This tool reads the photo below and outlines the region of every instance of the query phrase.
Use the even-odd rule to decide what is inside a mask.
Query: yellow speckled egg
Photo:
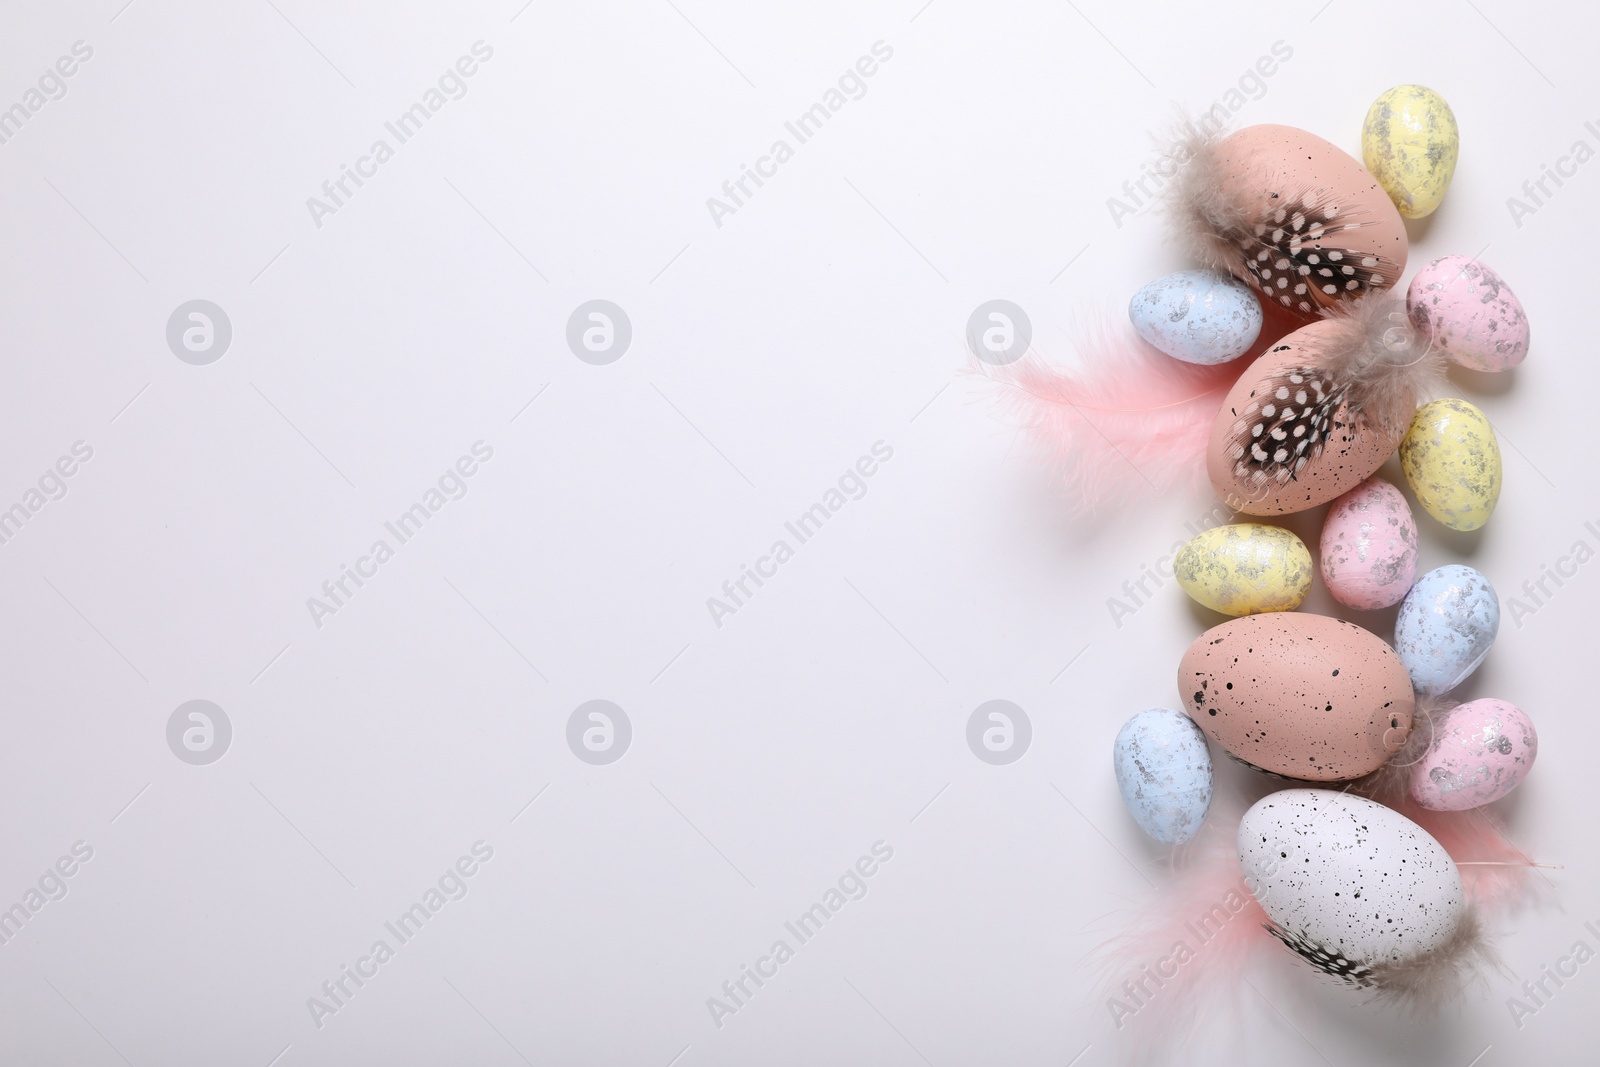
[[[1459,153],[1459,131],[1453,112],[1440,94],[1424,86],[1409,84],[1394,87],[1378,97],[1369,110],[1363,126],[1362,141],[1365,164],[1392,199],[1402,217],[1422,218],[1437,210],[1452,179]]]
[[[1312,557],[1303,542],[1292,532],[1275,526],[1246,523],[1218,527],[1201,533],[1183,546],[1175,558],[1174,569],[1179,584],[1193,600],[1208,608],[1234,617],[1297,609],[1311,588],[1313,569]]]
[[[1400,446],[1400,460],[1405,477],[1425,511],[1449,528],[1467,532],[1482,527],[1492,514],[1502,488],[1502,460],[1494,430],[1485,415],[1478,408],[1462,399],[1450,398],[1433,401],[1418,410]]]

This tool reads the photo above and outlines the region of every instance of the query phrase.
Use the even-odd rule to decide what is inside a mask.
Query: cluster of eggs
[[[1150,838],[1178,845],[1197,834],[1213,797],[1210,740],[1236,761],[1293,782],[1330,786],[1365,778],[1395,762],[1409,802],[1433,811],[1460,811],[1495,802],[1517,787],[1535,760],[1538,739],[1527,713],[1502,699],[1439,703],[1485,661],[1498,632],[1500,605],[1489,579],[1468,565],[1444,565],[1419,575],[1419,528],[1405,493],[1375,473],[1398,449],[1400,470],[1421,510],[1452,531],[1475,531],[1489,520],[1501,492],[1502,464],[1493,428],[1477,407],[1454,397],[1420,405],[1403,430],[1362,421],[1335,381],[1319,379],[1315,367],[1335,325],[1319,319],[1274,342],[1243,372],[1221,407],[1206,456],[1210,481],[1230,507],[1251,517],[1287,515],[1327,504],[1317,556],[1291,530],[1255,521],[1204,530],[1173,561],[1178,583],[1198,604],[1232,618],[1205,631],[1184,653],[1177,674],[1182,709],[1143,710],[1128,721],[1114,741],[1114,771],[1129,812]],[[1256,348],[1263,326],[1262,302],[1308,315],[1398,284],[1407,257],[1403,218],[1425,217],[1439,206],[1454,170],[1459,144],[1455,118],[1437,92],[1400,85],[1372,104],[1362,133],[1366,168],[1325,140],[1285,127],[1251,127],[1228,136],[1216,148],[1224,184],[1270,196],[1259,222],[1224,233],[1238,253],[1215,270],[1185,270],[1152,282],[1133,296],[1129,316],[1140,338],[1178,361],[1215,366]],[[1448,939],[1464,907],[1460,875],[1441,846],[1395,809],[1344,791],[1291,787],[1251,807],[1239,829],[1240,861],[1279,938],[1325,972],[1365,986],[1373,971]],[[1404,318],[1429,349],[1472,371],[1504,372],[1524,361],[1529,339],[1527,317],[1513,292],[1487,264],[1449,255],[1423,266],[1405,292]],[[1339,897],[1335,889],[1381,879],[1384,868],[1409,871],[1407,891],[1434,903],[1423,919],[1397,919],[1398,905]],[[1318,574],[1336,602],[1364,612],[1400,605],[1391,642],[1352,622],[1298,611]],[[1252,461],[1289,472],[1274,480],[1248,470]]]

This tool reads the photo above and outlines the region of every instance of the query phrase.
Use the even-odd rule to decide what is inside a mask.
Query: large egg
[[[1193,600],[1215,611],[1234,616],[1295,609],[1303,602],[1311,587],[1314,568],[1309,550],[1295,533],[1279,527],[1248,523],[1225,525],[1204,531],[1183,546],[1173,560],[1174,573],[1179,584]]]
[[[1432,739],[1422,759],[1412,769],[1410,793],[1421,806],[1434,810],[1460,811],[1491,803],[1511,792],[1527,774],[1537,757],[1537,736],[1530,718],[1520,708],[1501,700],[1484,697],[1452,708],[1434,718]]]
[[[1419,695],[1440,695],[1453,689],[1481,665],[1497,637],[1501,613],[1497,594],[1487,577],[1470,566],[1448,564],[1421,575],[1403,600],[1395,621],[1395,647]]]
[[[1484,263],[1454,254],[1432,261],[1418,272],[1408,288],[1407,305],[1412,322],[1421,336],[1430,340],[1452,362],[1477,371],[1500,372],[1519,365],[1526,358],[1530,339],[1530,325],[1520,300],[1498,274]]]
[[[1290,789],[1267,795],[1251,807],[1241,821],[1237,840],[1245,883],[1273,924],[1269,931],[1318,970],[1359,987],[1383,986],[1395,966],[1416,963],[1456,939],[1467,907],[1461,874],[1443,847],[1423,829],[1390,808],[1358,796],[1332,790]]]
[[[1452,530],[1467,531],[1477,530],[1489,520],[1500,496],[1503,472],[1502,459],[1495,432],[1484,414],[1469,402],[1454,397],[1432,401],[1418,409],[1399,447],[1403,473],[1424,510]]]
[[[1414,694],[1405,667],[1393,650],[1376,635],[1343,620],[1297,612],[1278,612],[1237,618],[1208,630],[1190,645],[1179,664],[1178,683],[1185,709],[1206,734],[1237,760],[1279,776],[1312,781],[1341,781],[1359,778],[1379,768],[1405,743],[1412,725]]]
[[[1398,603],[1406,594],[1416,577],[1418,556],[1417,526],[1403,494],[1386,480],[1373,477],[1336,499],[1327,512],[1321,537],[1321,568],[1324,582],[1335,599],[1348,606],[1372,611]]]
[[[1336,329],[1334,323],[1318,321],[1289,334],[1248,367],[1226,397],[1214,423],[1207,451],[1207,471],[1213,486],[1231,510],[1262,516],[1299,512],[1327,502],[1352,489],[1374,473],[1395,450],[1401,438],[1364,423],[1354,424],[1347,403],[1334,404],[1331,384],[1313,371],[1298,372],[1314,363]]]
[[[1238,231],[1219,235],[1217,245],[1235,248],[1224,267],[1282,307],[1302,315],[1396,284],[1405,266],[1408,245],[1405,225],[1388,194],[1357,160],[1334,145],[1301,129],[1278,125],[1256,125],[1232,133],[1211,149],[1222,197],[1242,211],[1245,219]]]
[[[1178,710],[1152,709],[1135,714],[1124,726],[1115,740],[1113,755],[1114,770],[1121,796],[1138,825],[1153,839],[1169,845],[1193,839],[1203,821],[1212,798],[1213,776],[1210,754],[1204,736],[1193,721]]]

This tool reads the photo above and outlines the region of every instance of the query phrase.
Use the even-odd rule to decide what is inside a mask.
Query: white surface
[[[1113,1064],[1118,1044],[1082,959],[1163,865],[1119,807],[1109,746],[1127,714],[1172,702],[1176,659],[1207,620],[1172,585],[1118,628],[1105,604],[1213,503],[1169,498],[1122,520],[1076,530],[1027,449],[960,367],[967,314],[994,296],[1027,308],[1040,349],[1063,358],[1071,320],[1182,264],[1149,213],[1115,226],[1104,202],[1139,172],[1174,104],[1203,110],[1281,39],[1294,51],[1237,120],[1297,123],[1355,151],[1367,103],[1390,84],[1419,80],[1446,95],[1463,128],[1462,162],[1443,210],[1413,234],[1412,268],[1445,253],[1482,254],[1518,291],[1533,321],[1533,355],[1499,396],[1470,393],[1506,435],[1506,491],[1484,535],[1452,538],[1424,517],[1425,567],[1470,560],[1508,597],[1600,524],[1593,445],[1593,266],[1600,164],[1589,163],[1519,229],[1505,201],[1582,139],[1600,148],[1592,14],[1559,4],[1266,5],[794,4],[775,11],[703,0],[425,5],[111,1],[11,8],[0,47],[4,104],[81,39],[94,55],[0,152],[6,349],[0,385],[0,504],[10,506],[78,439],[95,454],[0,553],[7,742],[0,749],[0,899],[14,901],[80,839],[94,855],[0,953],[0,1062],[168,1064]],[[1548,904],[1505,924],[1506,977],[1445,1020],[1413,1024],[1364,1009],[1340,989],[1268,976],[1240,994],[1242,1039],[1204,1033],[1184,1054],[1193,1063],[1574,1063],[1593,1058],[1600,962],[1589,963],[1518,1029],[1505,999],[1600,921],[1592,820],[1600,802],[1591,680],[1600,564],[1589,564],[1500,643],[1464,692],[1513,699],[1539,723],[1544,752],[1506,812],[1518,842],[1555,864]],[[495,50],[454,100],[319,229],[305,204],[479,39]],[[315,627],[305,604],[480,439],[494,457],[339,613]],[[895,850],[868,886],[719,1029],[705,1004],[880,839]],[[494,858],[320,1030],[306,1003],[481,838]],[[705,603],[881,439],[894,456],[737,614],[714,627]],[[894,57],[719,229],[705,204],[880,39]],[[626,308],[635,338],[614,365],[580,363],[563,343],[568,315],[597,296]],[[1026,708],[1035,736],[1019,763],[988,766],[965,745],[967,715],[994,697]],[[580,763],[563,738],[573,708],[602,697],[627,709],[633,746],[609,767]],[[191,367],[166,348],[167,316],[195,297],[224,307],[235,337],[220,362]],[[220,762],[190,767],[166,747],[168,715],[196,697],[225,708],[235,736]]]

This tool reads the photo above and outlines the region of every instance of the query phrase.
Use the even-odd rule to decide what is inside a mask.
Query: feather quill
[[[1457,811],[1436,811],[1422,807],[1409,795],[1413,769],[1427,753],[1434,739],[1435,727],[1459,702],[1449,696],[1418,696],[1411,732],[1404,746],[1381,769],[1356,784],[1357,792],[1394,809],[1417,824],[1437,840],[1459,867],[1468,899],[1485,915],[1507,915],[1529,899],[1535,887],[1532,881],[1533,871],[1543,866],[1510,841],[1488,807]]]

